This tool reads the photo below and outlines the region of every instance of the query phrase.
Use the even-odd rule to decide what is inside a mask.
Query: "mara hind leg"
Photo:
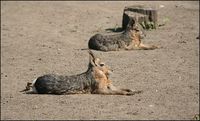
[[[141,91],[133,91],[129,89],[119,89],[117,88],[113,85],[112,84],[110,80],[103,80],[99,81],[99,84],[96,90],[95,91],[96,94],[111,95],[133,95],[139,93],[141,93]],[[108,82],[110,83],[105,83]]]
[[[107,52],[109,50],[108,47],[104,46],[101,46],[99,49],[99,50]]]
[[[128,95],[132,95],[142,93],[142,91],[138,90],[139,91],[134,91],[130,89],[123,88],[119,88],[119,89],[112,84],[109,84],[108,89],[115,91],[118,91],[119,93],[119,91],[127,93],[125,94]]]
[[[158,48],[158,46],[153,45],[149,45],[141,43],[140,43],[138,47],[138,48],[146,50],[152,50]]]
[[[124,46],[125,50],[132,50],[134,45],[132,42],[131,44],[127,46],[126,44],[125,47]]]
[[[98,86],[97,84],[95,88],[97,88],[92,92],[95,94],[111,95],[128,95],[128,92],[120,90],[119,90],[116,88],[110,83],[107,83],[111,81],[106,79],[108,78],[96,78],[97,82],[98,80]]]
[[[143,44],[141,41],[141,39],[135,39],[134,49],[147,50],[152,50],[158,48],[157,46],[153,45]]]
[[[150,45],[144,44],[142,43],[140,34],[139,33],[135,33],[135,34],[132,39],[133,39],[134,47],[134,49],[139,49],[148,50],[152,50],[158,48],[158,47],[154,45]]]
[[[124,44],[126,43],[122,41],[123,42],[120,41],[118,42],[119,48],[121,48],[125,50],[132,50],[134,45],[134,43],[132,42],[128,45]],[[119,49],[119,50],[120,50],[121,49]]]

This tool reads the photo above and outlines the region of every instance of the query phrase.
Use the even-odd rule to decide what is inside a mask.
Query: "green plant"
[[[144,21],[141,23],[140,24],[143,28],[147,30],[156,29],[156,26],[154,22],[149,22],[151,21],[146,22],[148,21]]]

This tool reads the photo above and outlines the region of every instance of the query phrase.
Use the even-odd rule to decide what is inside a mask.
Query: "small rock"
[[[42,113],[44,115],[48,115],[46,113]]]
[[[165,26],[165,23],[162,23],[157,25],[160,26],[158,27]]]
[[[157,61],[157,59],[153,59],[153,61]]]
[[[154,105],[149,105],[149,107],[154,107]]]
[[[183,79],[181,78],[183,77],[179,76],[179,80]]]
[[[42,59],[41,58],[37,59],[41,61]]]
[[[186,43],[186,41],[178,41],[178,43]]]
[[[154,70],[154,72],[158,72],[158,70]]]
[[[164,5],[160,5],[159,8],[161,8],[166,7]]]
[[[76,30],[72,30],[69,32],[78,32]]]
[[[136,112],[128,112],[125,114],[133,115],[137,115],[138,113],[138,111],[134,111]]]
[[[33,109],[37,109],[38,107],[36,104],[33,108]]]
[[[152,111],[150,112],[149,113],[149,114],[153,114],[155,112]]]

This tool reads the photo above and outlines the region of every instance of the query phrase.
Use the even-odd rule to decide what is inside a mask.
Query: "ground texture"
[[[143,1],[137,2],[132,1],[128,2],[111,2],[102,1],[96,2],[92,1],[82,2],[44,2],[17,2],[13,1],[7,2],[1,2],[1,120],[12,119],[84,119],[192,119],[195,114],[199,114],[199,39],[195,39],[199,36],[199,5],[198,1],[190,2],[185,1],[181,2],[151,1],[147,2]],[[27,83],[44,74],[51,73],[70,75],[78,74],[84,72],[87,68],[89,57],[86,50],[79,50],[87,47],[87,43],[90,37],[97,33],[108,33],[107,29],[121,26],[122,20],[123,7],[137,4],[151,5],[158,8],[158,19],[159,23],[167,23],[154,31],[147,31],[147,36],[143,42],[163,46],[163,48],[154,50],[144,50],[128,51],[110,52],[92,51],[114,70],[114,72],[111,78],[117,87],[124,87],[136,90],[143,90],[143,93],[132,96],[116,96],[92,95],[88,94],[80,95],[36,95],[24,94],[20,92],[24,88]]]

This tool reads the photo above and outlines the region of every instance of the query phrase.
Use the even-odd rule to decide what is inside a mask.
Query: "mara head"
[[[112,72],[112,70],[103,62],[102,62],[100,58],[95,57],[94,53],[90,50],[88,51],[89,55],[89,68],[92,68],[102,72],[107,76],[111,74]]]
[[[139,23],[139,19],[138,15],[134,15],[136,16],[129,18],[129,21],[127,25],[127,29],[132,30],[139,30],[140,29],[139,26],[140,28]]]
[[[137,34],[139,34],[141,38],[143,38],[147,35],[146,34],[143,29],[141,25],[139,23],[137,19],[137,15],[135,18],[130,19],[128,24],[126,30],[127,31],[130,33]]]
[[[126,28],[126,31],[134,30],[136,27],[135,28],[136,22],[134,19],[129,19],[129,21]]]

